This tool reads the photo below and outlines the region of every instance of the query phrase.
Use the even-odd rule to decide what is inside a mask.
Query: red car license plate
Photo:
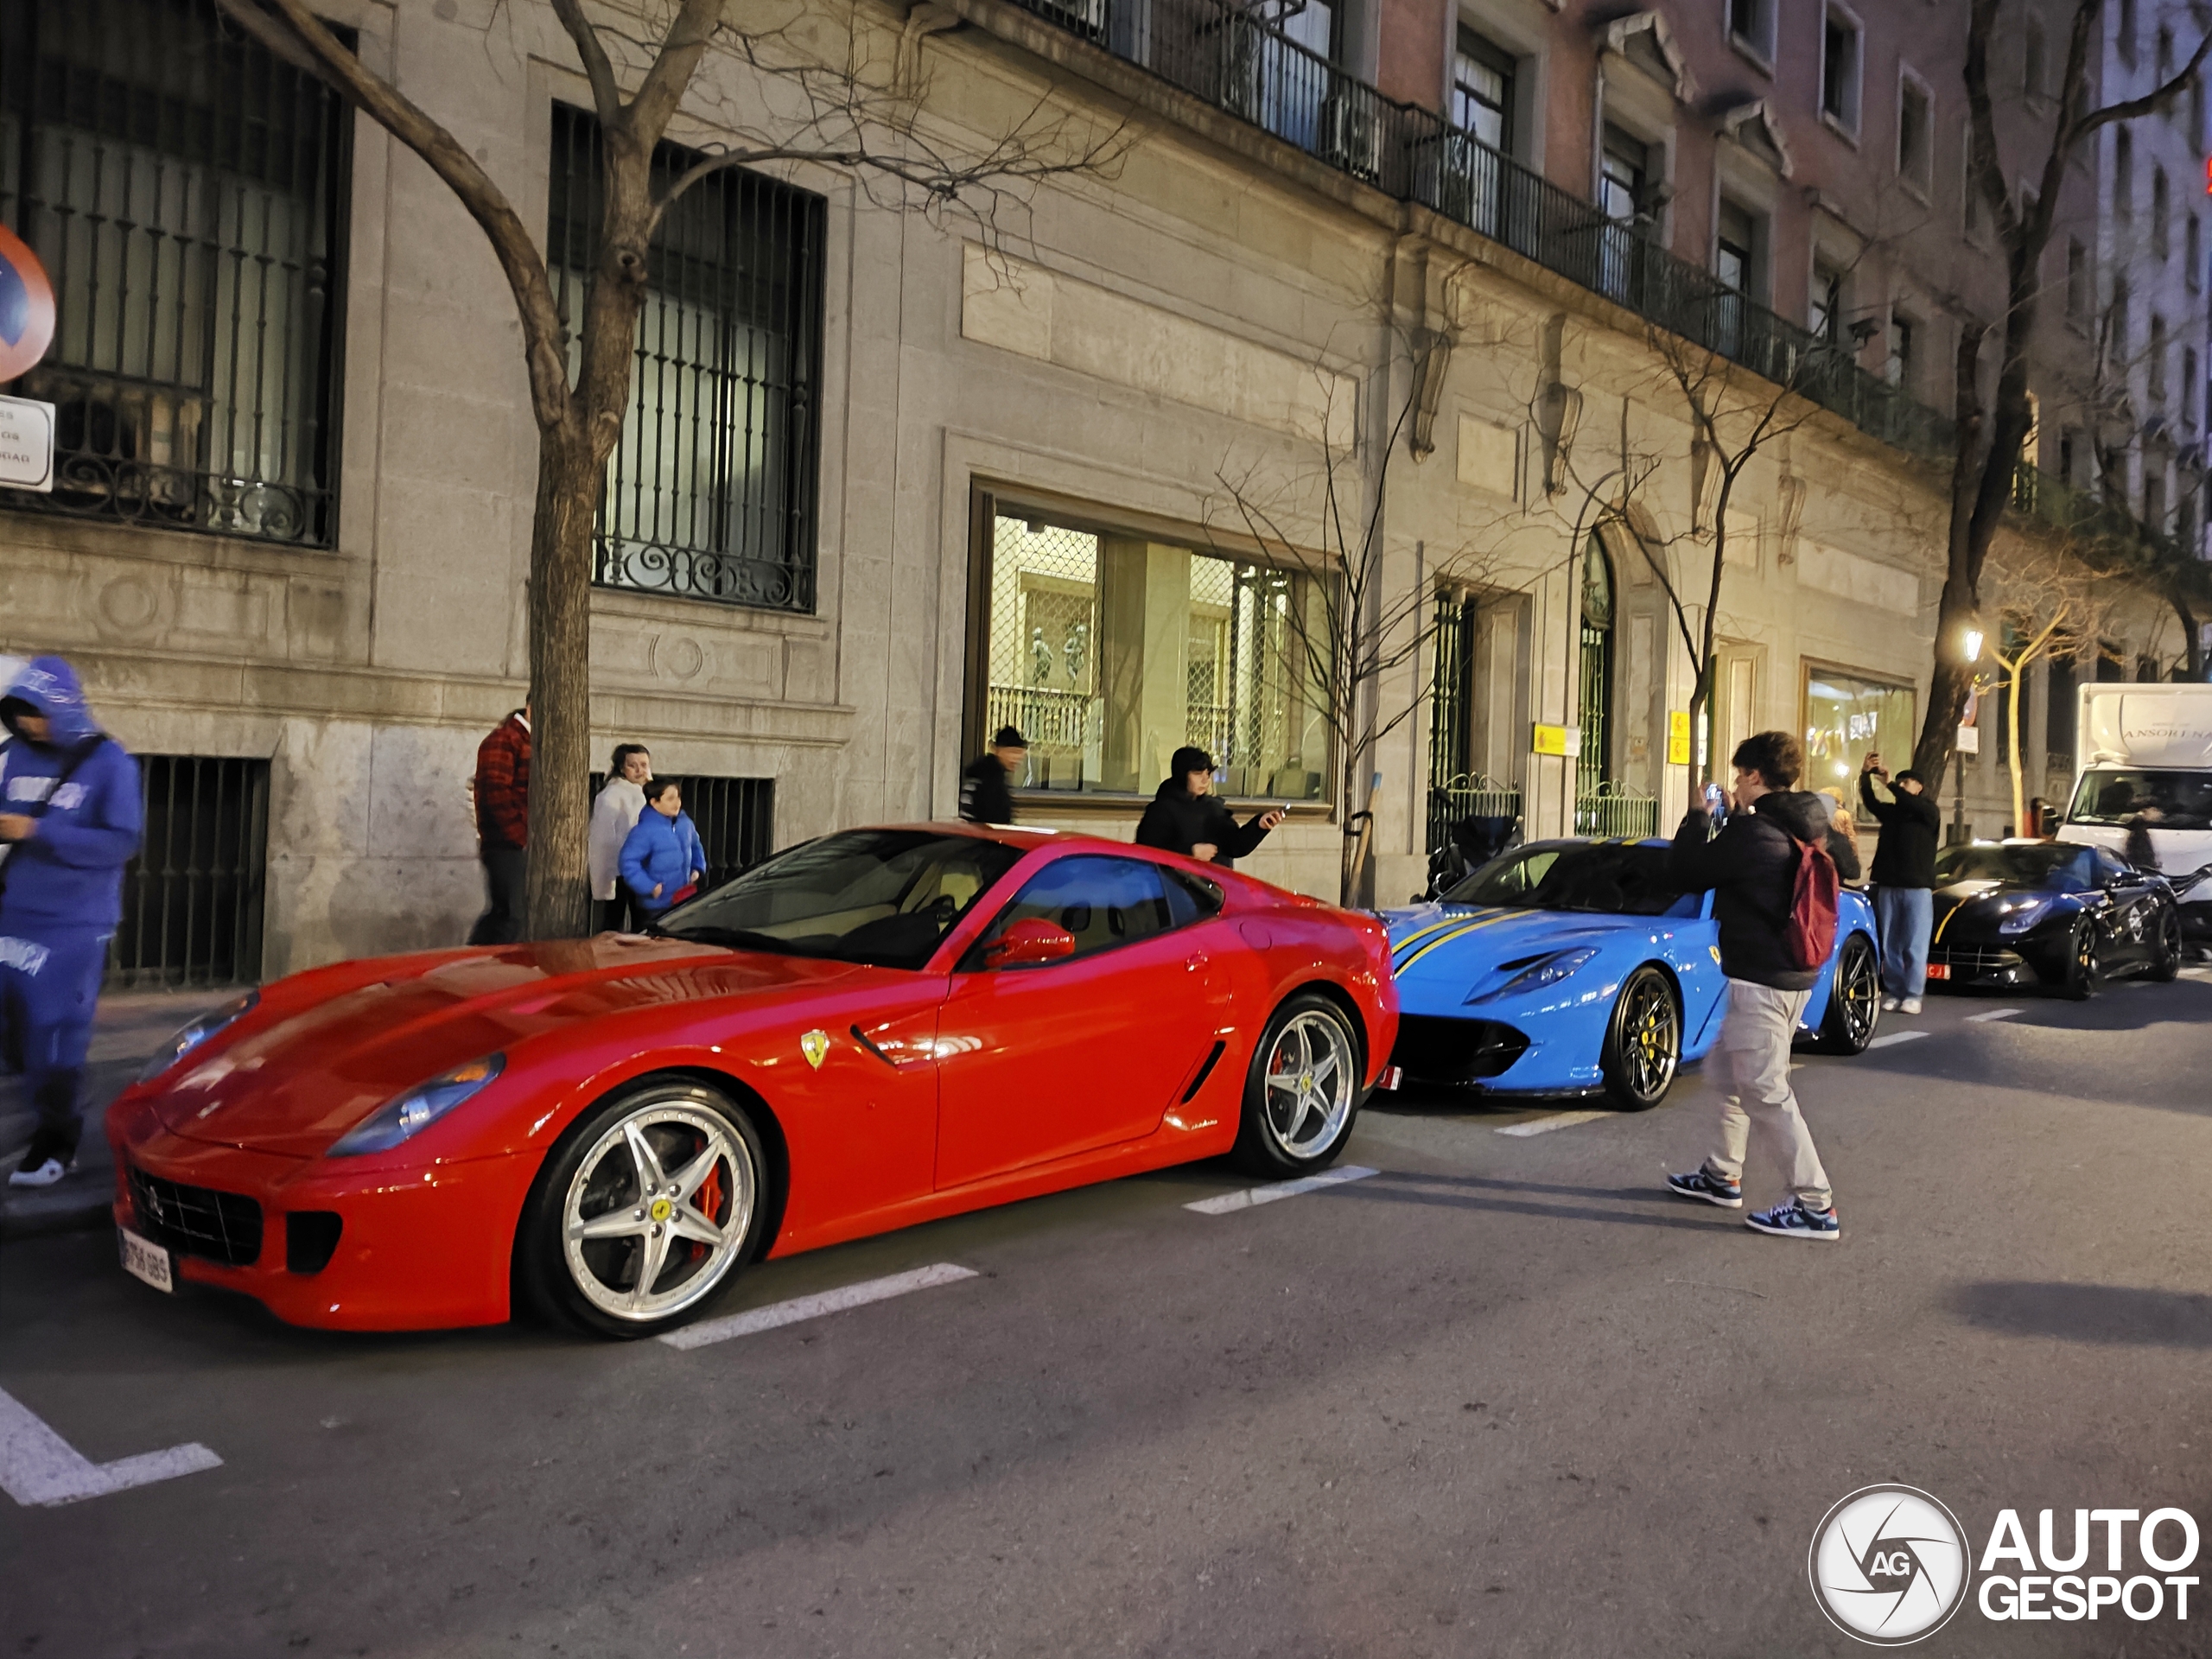
[[[1930,980],[1947,980],[1951,976],[1948,964],[1931,963],[1926,969],[1926,977]]]

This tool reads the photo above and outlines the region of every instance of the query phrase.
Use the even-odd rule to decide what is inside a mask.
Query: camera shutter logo
[[[1827,1618],[1847,1634],[1872,1645],[1900,1646],[1918,1641],[1942,1627],[1965,1599],[1969,1580],[1967,1553],[1962,1528],[1942,1503],[1917,1489],[1889,1484],[1860,1489],[1836,1503],[1816,1528],[1808,1554],[1808,1573],[1815,1599]]]

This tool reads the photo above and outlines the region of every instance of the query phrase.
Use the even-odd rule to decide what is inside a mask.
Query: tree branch
[[[612,128],[621,121],[623,107],[620,92],[613,66],[595,29],[585,16],[580,0],[550,0],[556,16],[577,48],[593,94],[595,111],[603,129]]]

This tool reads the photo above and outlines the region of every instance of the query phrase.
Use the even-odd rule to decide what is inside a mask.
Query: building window
[[[600,503],[593,578],[600,585],[743,606],[810,612],[815,603],[815,520],[825,209],[822,198],[734,168],[710,175],[670,206],[649,247],[649,285],[639,321],[631,397]],[[582,317],[597,238],[604,166],[595,118],[557,103],[553,108],[550,261],[563,317]],[[697,153],[663,143],[652,165],[658,186],[701,158]]]
[[[2085,246],[2079,239],[2069,238],[2067,250],[2066,308],[2068,317],[2077,321],[2085,320],[2090,313],[2090,297],[2088,257]]]
[[[2024,32],[2022,89],[2024,96],[2031,100],[2040,100],[2047,95],[2047,49],[2044,27],[2040,16],[2031,14],[2025,19]]]
[[[2156,83],[2162,86],[2173,78],[2175,67],[2175,36],[2171,28],[2161,26],[2156,33]],[[2169,104],[2167,111],[2169,117],[2173,113],[2173,106]]]
[[[2127,352],[2132,335],[2132,291],[2125,276],[2115,278],[2109,316],[2105,361],[2108,372],[2125,375]]]
[[[1827,7],[1823,22],[1821,73],[1821,113],[1849,132],[1856,134],[1859,124],[1863,32],[1856,17],[1833,3]]]
[[[1719,205],[1714,271],[1722,284],[1739,295],[1751,297],[1756,294],[1758,222],[1751,212],[1739,204],[1724,198]]]
[[[2146,377],[2148,397],[2154,403],[2163,403],[2166,397],[2167,384],[2166,361],[2168,340],[2167,326],[2164,318],[2153,315],[2149,322],[2146,351],[2147,357]]]
[[[1869,751],[1887,755],[1892,766],[1900,763],[1894,757],[1910,755],[1914,734],[1915,694],[1912,687],[1870,675],[1808,664],[1805,668],[1802,728],[1806,734],[1807,768],[1802,787],[1812,789],[1832,786],[1849,791]]]
[[[1455,125],[1498,152],[1510,155],[1514,149],[1516,60],[1492,41],[1470,29],[1461,28],[1454,58],[1451,117]]]
[[[1650,146],[1610,122],[1604,126],[1597,195],[1601,213],[1611,223],[1603,227],[1599,277],[1601,290],[1617,298],[1628,299],[1641,283],[1643,244],[1642,230],[1649,217],[1647,209]]]
[[[1771,62],[1774,53],[1775,0],[1726,0],[1730,38],[1732,43],[1746,50],[1764,64]]]
[[[1844,298],[1843,276],[1837,269],[1817,262],[1814,269],[1808,317],[1808,331],[1816,338],[1832,346],[1840,342],[1843,326]]]
[[[2046,709],[2046,745],[2050,769],[2071,771],[2074,766],[2079,677],[2078,664],[2069,648],[2049,654],[2045,680]]]
[[[210,0],[25,0],[0,8],[0,214],[39,254],[56,292],[57,330],[46,360],[6,389],[55,405],[54,489],[51,494],[0,493],[9,505],[321,547],[335,543],[340,328],[351,116],[334,92],[219,23]]]
[[[1900,76],[1898,103],[1897,165],[1900,178],[1924,196],[1932,184],[1932,99],[1926,84],[1907,71]]]
[[[2137,0],[2117,0],[2116,45],[2120,54],[2132,67],[2136,58],[2138,34]]]
[[[1972,124],[1970,117],[1963,130],[1961,154],[1961,229],[1968,239],[1980,240],[1985,234],[1986,221],[1986,207],[1982,183],[1975,164]]]
[[[2058,456],[2058,475],[2061,482],[2070,487],[2075,486],[2075,434],[2070,429],[2062,431],[2059,442]]]
[[[1891,386],[1910,392],[1915,386],[1916,321],[1903,313],[1892,311],[1889,333],[1889,346],[1885,369],[1885,378]]]
[[[1578,827],[1588,814],[1603,810],[1594,807],[1611,778],[1610,761],[1610,713],[1613,689],[1614,587],[1610,562],[1598,534],[1592,531],[1586,539],[1582,575],[1578,715],[1580,748],[1575,764]]]
[[[2201,288],[2202,259],[2202,226],[2197,215],[2192,212],[2185,219],[2183,245],[2184,280],[2190,291],[2196,291]]]
[[[2113,206],[2116,216],[2124,222],[2133,219],[2132,178],[2133,175],[2133,137],[2126,126],[2116,128],[2113,143]]]
[[[2152,181],[2150,242],[2153,256],[2162,261],[2170,257],[2171,243],[2169,221],[2171,207],[2169,179],[2164,168],[2154,168]]]
[[[1328,718],[1308,666],[1313,651],[1328,657],[1326,609],[1318,583],[1306,574],[985,500],[982,686],[975,741],[1007,723],[1019,728],[1029,742],[1024,789],[1074,792],[1149,793],[1166,774],[1172,751],[1188,743],[1206,749],[1216,761],[1221,792],[1232,797],[1293,801],[1325,798],[1332,753]]]
[[[2180,387],[2180,418],[2185,425],[2194,426],[2197,419],[2198,365],[2197,353],[2194,346],[2185,346],[2181,353]]]
[[[2143,524],[2154,535],[2164,534],[2166,518],[2166,481],[2163,465],[2152,465],[2146,461],[2143,486]]]
[[[107,983],[123,988],[257,983],[261,977],[270,765],[267,760],[166,754],[137,755],[144,828],[140,847],[124,868],[120,920],[109,943]]]

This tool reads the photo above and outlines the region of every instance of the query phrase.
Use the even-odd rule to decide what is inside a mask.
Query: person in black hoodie
[[[1241,827],[1224,804],[1211,793],[1214,763],[1205,750],[1186,746],[1175,751],[1171,761],[1171,775],[1162,782],[1143,815],[1135,837],[1136,842],[1226,866],[1252,852],[1286,815],[1278,808],[1262,811]]]
[[[1014,811],[1008,779],[1021,772],[1027,762],[1027,742],[1020,732],[1012,725],[1001,727],[993,738],[990,748],[963,769],[961,778],[959,816],[967,822],[988,824],[1013,824]]]
[[[1932,892],[1941,818],[1940,803],[1926,795],[1921,777],[1910,770],[1898,772],[1893,782],[1874,753],[1866,754],[1859,779],[1859,798],[1881,827],[1871,871],[1883,959],[1884,1007],[1916,1015],[1922,1011],[1932,917]],[[1892,797],[1885,801],[1873,790],[1876,778],[1891,785]]]
[[[1848,841],[1832,828],[1826,798],[1795,789],[1803,766],[1802,747],[1792,734],[1775,730],[1748,737],[1734,752],[1735,788],[1726,796],[1732,812],[1716,837],[1705,804],[1694,804],[1675,837],[1668,864],[1671,879],[1687,888],[1713,890],[1727,1001],[1721,1032],[1708,1063],[1720,1098],[1716,1148],[1696,1171],[1667,1177],[1669,1192],[1731,1209],[1742,1208],[1742,1173],[1751,1132],[1756,1128],[1789,1174],[1792,1199],[1745,1218],[1753,1229],[1780,1236],[1833,1240],[1840,1236],[1831,1188],[1789,1084],[1790,1047],[1820,971],[1798,968],[1785,941],[1802,844],[1824,846],[1844,880],[1859,874],[1859,861]]]

